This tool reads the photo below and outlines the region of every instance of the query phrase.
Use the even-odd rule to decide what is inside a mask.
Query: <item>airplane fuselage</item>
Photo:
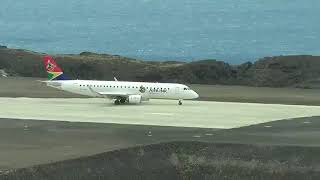
[[[112,94],[124,94],[141,95],[142,100],[155,99],[178,99],[176,100],[185,99],[191,99],[198,98],[198,94],[187,86],[182,84],[170,83],[159,83],[139,82],[117,81],[105,81],[83,80],[61,80],[57,81],[48,81],[47,85],[52,87],[73,93],[93,97],[105,97],[98,92],[106,92]]]

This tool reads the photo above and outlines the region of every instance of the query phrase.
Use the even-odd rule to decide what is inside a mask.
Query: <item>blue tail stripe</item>
[[[72,80],[64,74],[62,74],[53,79],[51,80]]]

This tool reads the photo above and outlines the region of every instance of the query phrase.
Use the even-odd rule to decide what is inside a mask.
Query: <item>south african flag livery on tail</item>
[[[46,70],[48,74],[48,80],[70,80],[63,72],[62,70],[56,63],[52,58],[51,56],[47,55],[43,57],[44,62]]]

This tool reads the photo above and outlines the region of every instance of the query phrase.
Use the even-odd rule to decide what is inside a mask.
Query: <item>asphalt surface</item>
[[[52,121],[43,121],[8,119],[0,119],[0,170],[4,170],[14,168],[28,167],[33,165],[47,163],[91,155],[108,151],[148,144],[178,140],[184,140],[197,139],[197,135],[202,132],[211,133],[217,129],[182,128],[170,127],[148,126],[125,125],[111,124],[87,123],[64,122]]]
[[[320,146],[320,142],[318,138],[320,135],[320,117],[311,117],[309,118],[300,118],[296,119],[275,121],[246,127],[225,130],[209,128],[193,128],[171,127],[136,125],[128,125],[97,123],[72,122],[50,121],[44,121],[8,119],[0,119],[0,171],[16,168],[28,167],[36,165],[82,157],[104,152],[132,147],[158,143],[162,142],[183,141],[200,141],[214,143],[252,144],[263,145],[294,146],[310,147],[311,146]]]

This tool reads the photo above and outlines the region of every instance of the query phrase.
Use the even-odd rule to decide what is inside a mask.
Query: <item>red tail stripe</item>
[[[51,56],[47,55],[43,58],[45,65],[45,69],[46,67],[47,72],[62,72],[61,68],[59,67],[58,66]]]

